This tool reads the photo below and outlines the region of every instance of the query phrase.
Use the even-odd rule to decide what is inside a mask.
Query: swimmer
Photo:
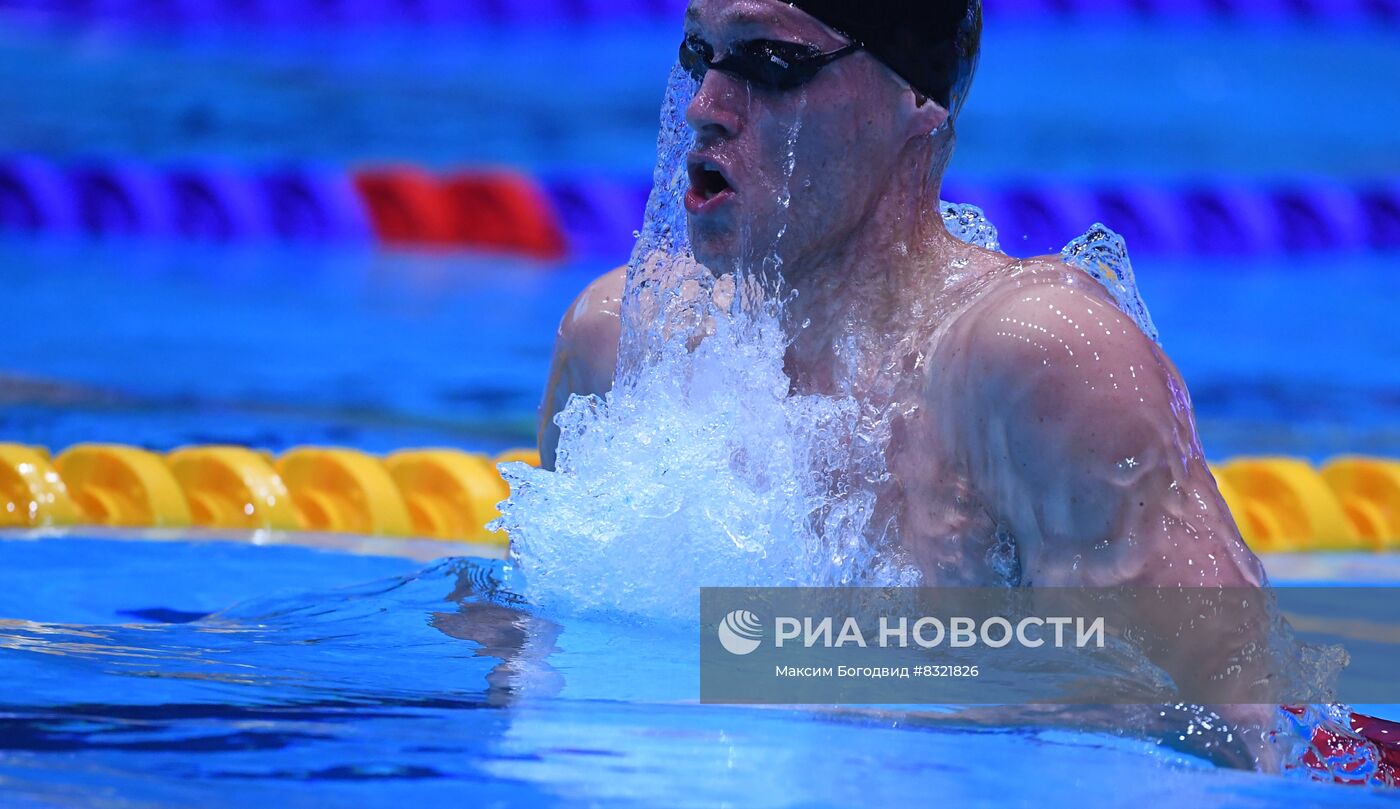
[[[1262,587],[1267,583],[1261,564],[1244,542],[1205,462],[1186,386],[1168,357],[1089,275],[1051,256],[1020,260],[967,244],[948,232],[940,211],[940,189],[980,51],[980,0],[690,0],[679,61],[699,86],[684,116],[695,137],[684,208],[695,259],[720,278],[772,256],[792,297],[784,311],[790,342],[784,362],[794,394],[848,394],[876,412],[892,413],[885,459],[891,480],[878,496],[876,524],[895,523],[902,552],[920,568],[925,586],[1150,587]],[[626,267],[596,279],[573,304],[561,324],[539,423],[543,466],[552,468],[559,434],[553,420],[573,395],[602,395],[610,391],[617,362]],[[1220,657],[1157,661],[1175,677],[1208,677],[1242,642],[1221,630],[1205,644]],[[1220,713],[1259,741],[1278,705],[1223,705]],[[1240,752],[1263,770],[1281,766],[1257,742]]]
[[[955,143],[956,115],[966,98],[979,53],[980,5],[962,0],[881,0],[852,5],[842,0],[693,0],[687,10],[680,61],[700,83],[685,117],[696,138],[685,205],[696,259],[717,274],[729,273],[746,258],[744,242],[777,246],[786,284],[799,293],[788,308],[792,341],[785,363],[795,393],[851,393],[860,399],[911,404],[894,422],[886,462],[895,482],[881,506],[897,517],[903,544],[930,586],[1012,583],[1040,586],[1260,585],[1265,577],[1224,505],[1201,450],[1185,385],[1170,361],[1090,276],[1051,257],[1019,261],[966,244],[947,232],[938,209],[941,180]],[[552,418],[572,396],[608,392],[616,363],[624,269],[602,276],[581,294],[562,322],[540,421],[541,455],[550,466],[558,438]],[[801,116],[791,180],[783,179],[791,130]],[[792,190],[787,209],[777,202],[783,184]],[[1014,560],[997,550],[1014,542]]]

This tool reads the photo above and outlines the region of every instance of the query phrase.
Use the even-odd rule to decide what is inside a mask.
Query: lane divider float
[[[0,234],[167,238],[217,242],[373,242],[392,248],[493,251],[551,262],[572,257],[625,261],[643,219],[652,181],[591,174],[534,178],[503,168],[437,174],[410,166],[377,167],[351,171],[312,165],[239,172],[223,165],[186,165],[160,168],[129,162],[58,164],[23,156],[0,160]],[[947,183],[944,197],[981,206],[999,229],[1004,250],[1017,257],[1055,252],[1094,222],[1102,222],[1124,236],[1135,255],[1244,258],[1400,250],[1400,179],[1343,184],[1324,180],[1282,181],[1257,185],[1203,184],[1078,183],[1031,178],[990,184]]]
[[[532,449],[510,450],[494,457],[448,449],[401,450],[382,458],[348,448],[299,447],[276,456],[242,446],[183,447],[163,455],[141,448],[112,444],[78,444],[53,457],[46,448],[0,442],[0,528],[90,525],[163,528],[202,527],[224,529],[322,532],[398,537],[416,537],[505,544],[508,538],[483,527],[498,515],[497,505],[510,494],[495,465],[516,461],[538,466],[540,456]],[[1284,457],[1240,457],[1210,467],[1246,542],[1258,552],[1350,551],[1400,551],[1400,460],[1342,455],[1317,468],[1302,460]]]
[[[495,464],[516,461],[538,466],[539,455],[531,449],[515,449],[494,457],[450,449],[405,450],[382,458],[348,448],[298,447],[279,456],[239,446],[189,446],[164,454],[125,445],[92,443],[73,445],[54,457],[44,448],[4,442],[0,446],[0,528],[94,525],[145,528],[201,528],[341,533],[372,536],[428,538],[505,545],[505,534],[486,530],[485,525],[499,515],[496,505],[510,494]]]
[[[533,178],[506,170],[461,171],[437,176],[409,166],[352,171],[315,165],[278,167],[266,170],[239,170],[218,163],[157,167],[125,160],[61,165],[29,156],[0,159],[0,234],[175,239],[218,243],[285,242],[380,243],[391,247],[506,252],[550,262],[565,257],[569,242],[546,188]]]
[[[1400,551],[1400,460],[1343,455],[1330,460],[1319,469],[1302,460],[1284,457],[1243,457],[1211,467],[1222,494],[1246,542],[1258,552],[1335,551]]]

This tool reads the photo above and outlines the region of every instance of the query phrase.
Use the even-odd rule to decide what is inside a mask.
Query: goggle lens
[[[715,61],[713,46],[694,36],[685,38],[680,47],[680,63],[687,73],[699,83],[710,69],[716,69],[759,87],[775,90],[790,90],[809,82],[827,64],[859,49],[860,45],[853,43],[831,53],[823,53],[809,45],[771,40],[749,40],[736,43],[722,60]]]

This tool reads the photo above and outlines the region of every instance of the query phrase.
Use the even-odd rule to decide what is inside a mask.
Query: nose
[[[697,139],[701,144],[731,138],[738,134],[741,126],[739,110],[740,97],[746,89],[739,82],[717,70],[710,70],[706,74],[685,112],[686,122],[696,133]]]

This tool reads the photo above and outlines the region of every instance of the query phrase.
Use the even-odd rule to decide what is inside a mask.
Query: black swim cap
[[[966,97],[978,61],[982,23],[981,0],[787,0],[791,6],[801,10],[864,47],[919,91],[956,115]]]

